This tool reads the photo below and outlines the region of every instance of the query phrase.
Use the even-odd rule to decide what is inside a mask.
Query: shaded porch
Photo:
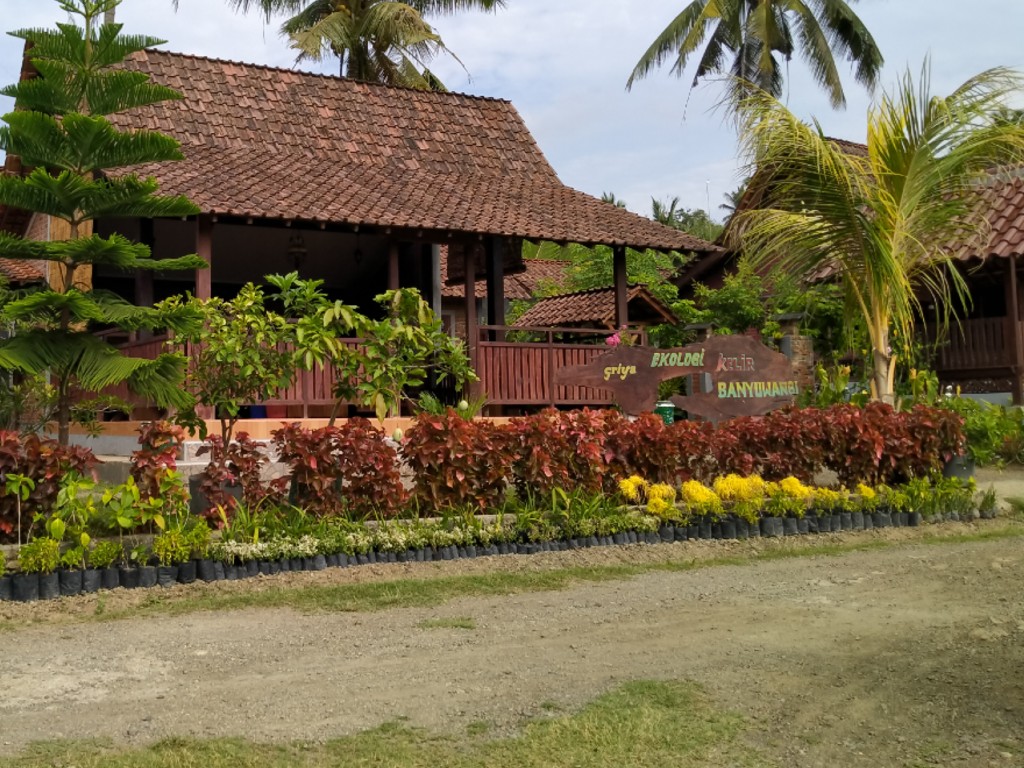
[[[1024,405],[1024,316],[1021,305],[1020,271],[1017,257],[1013,255],[1002,259],[994,259],[978,268],[965,274],[972,296],[972,304],[966,318],[952,321],[943,333],[935,324],[926,324],[922,329],[922,341],[935,348],[934,367],[941,383],[955,385],[971,382],[988,391],[1009,391],[1014,404]]]

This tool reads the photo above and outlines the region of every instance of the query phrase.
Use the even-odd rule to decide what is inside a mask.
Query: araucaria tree
[[[1019,74],[1005,69],[992,69],[971,78],[945,98],[931,95],[927,63],[916,85],[910,71],[867,114],[867,154],[849,153],[824,136],[819,127],[805,124],[768,93],[752,89],[739,104],[740,137],[754,185],[762,195],[759,209],[737,213],[732,224],[746,254],[762,265],[774,265],[797,277],[830,276],[841,281],[847,296],[849,317],[863,319],[871,345],[872,397],[890,403],[894,400],[894,377],[897,360],[893,337],[909,340],[925,299],[947,314],[954,298],[967,290],[954,262],[959,253],[979,252],[988,234],[984,197],[980,190],[1004,165],[1024,162],[1024,127],[998,119],[998,108],[1023,85]]]
[[[24,30],[11,33],[29,43],[28,57],[39,75],[3,89],[3,94],[16,98],[17,110],[4,116],[0,132],[0,147],[31,171],[20,175],[0,175],[0,204],[64,221],[68,239],[42,243],[0,232],[0,258],[50,263],[48,286],[11,298],[0,310],[0,322],[20,328],[16,334],[0,342],[0,369],[31,374],[49,371],[59,392],[56,413],[59,441],[66,445],[75,399],[120,383],[166,407],[184,407],[191,403],[181,386],[186,364],[181,354],[163,354],[153,361],[127,357],[90,331],[96,327],[183,330],[199,320],[191,308],[169,312],[137,307],[112,293],[92,289],[92,267],[103,265],[131,272],[138,269],[194,269],[205,264],[195,256],[154,262],[148,248],[115,234],[104,238],[92,232],[92,220],[102,217],[181,217],[199,212],[186,198],[157,196],[157,182],[130,174],[133,165],[182,159],[177,141],[165,135],[144,131],[126,131],[116,128],[107,116],[179,96],[175,91],[149,82],[148,76],[116,68],[128,55],[163,42],[149,37],[122,35],[120,25],[100,25],[100,16],[117,3],[110,0],[56,0],[60,9],[81,19],[83,25],[59,24],[56,30]]]
[[[739,96],[738,83],[746,81],[777,97],[782,93],[783,70],[796,53],[805,60],[814,79],[828,94],[832,107],[845,107],[845,96],[836,62],[836,54],[852,62],[856,80],[869,88],[874,87],[883,63],[883,58],[871,34],[845,0],[692,0],[657,38],[637,63],[627,83],[627,88],[665,62],[674,58],[671,73],[681,76],[693,55],[704,45],[694,76],[693,84],[710,75],[730,75],[732,96]]]

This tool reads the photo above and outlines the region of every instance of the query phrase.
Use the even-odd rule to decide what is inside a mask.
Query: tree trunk
[[[116,11],[114,6],[105,11],[104,16],[104,24],[115,24]]]
[[[58,430],[58,444],[65,447],[69,445],[71,410],[71,406],[70,393],[62,382],[58,390],[57,414]]]
[[[895,405],[894,379],[895,357],[888,350],[888,336],[886,333],[883,341],[879,344],[880,348],[872,349],[873,377],[873,395],[876,400],[891,405]]]

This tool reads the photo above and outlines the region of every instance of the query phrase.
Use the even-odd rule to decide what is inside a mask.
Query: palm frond
[[[842,46],[843,38],[837,34],[829,36],[824,32],[818,18],[808,5],[801,0],[792,0],[790,6],[796,16],[796,24],[801,45],[800,50],[816,83],[828,93],[831,105],[835,109],[845,108],[846,100],[840,77],[833,54],[833,49]]]
[[[627,90],[631,89],[635,81],[643,78],[674,55],[677,61],[673,67],[673,73],[681,74],[688,56],[706,37],[708,24],[720,17],[713,2],[709,0],[692,0],[669,24],[659,35],[637,62],[626,84]]]

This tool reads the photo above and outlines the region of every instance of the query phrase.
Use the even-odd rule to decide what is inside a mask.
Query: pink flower
[[[606,345],[614,347],[620,345],[622,340],[618,332],[607,337],[605,341]]]

